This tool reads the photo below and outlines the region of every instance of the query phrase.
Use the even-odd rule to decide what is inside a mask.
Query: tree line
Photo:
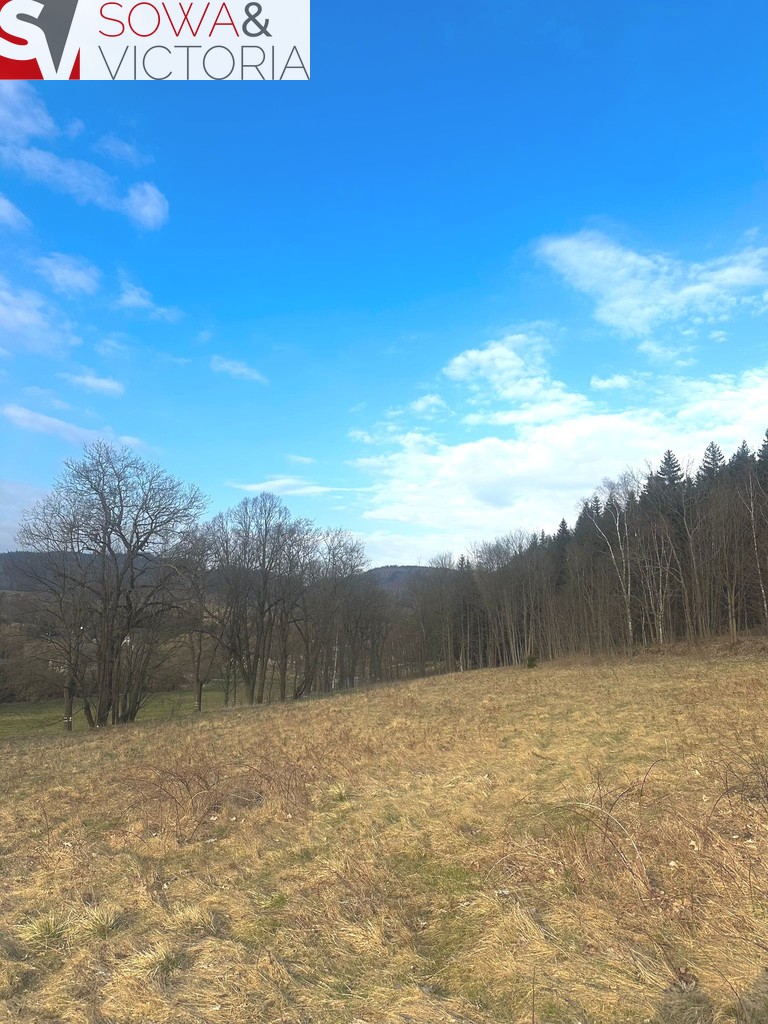
[[[768,433],[756,454],[744,442],[727,461],[717,443],[709,443],[697,471],[684,471],[673,451],[667,450],[658,468],[644,473],[626,472],[617,480],[607,480],[583,502],[573,529],[562,519],[556,534],[515,532],[477,546],[456,561],[447,555],[433,561],[443,582],[428,602],[424,596],[413,605],[417,615],[435,620],[424,634],[432,637],[433,650],[423,657],[437,657],[447,670],[521,664],[578,653],[633,652],[637,647],[679,640],[695,642],[723,633],[733,641],[742,632],[768,623]]]
[[[728,461],[716,444],[710,443],[696,472],[686,472],[670,450],[657,469],[605,481],[583,504],[572,529],[564,519],[554,534],[517,531],[475,546],[457,559],[444,553],[419,570],[414,566],[397,588],[382,586],[382,575],[368,570],[363,544],[345,529],[323,529],[292,514],[278,497],[264,491],[207,520],[205,496],[128,449],[102,441],[86,446],[82,458],[68,461],[49,495],[25,512],[12,569],[29,594],[22,624],[3,623],[0,639],[0,698],[15,694],[9,677],[20,662],[34,660],[47,687],[63,692],[65,727],[79,709],[93,728],[133,721],[154,691],[182,681],[193,691],[195,709],[202,709],[206,685],[223,689],[225,703],[284,701],[366,683],[475,668],[520,665],[576,653],[635,650],[638,646],[729,635],[768,624],[768,435],[756,454],[744,442]]]

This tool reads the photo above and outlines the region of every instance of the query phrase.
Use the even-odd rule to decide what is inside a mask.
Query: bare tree
[[[38,556],[27,559],[27,572],[37,578],[43,613],[50,624],[44,635],[65,676],[65,711],[71,727],[72,703],[79,696],[89,723],[94,726],[133,720],[146,696],[154,672],[167,655],[167,642],[174,629],[168,618],[176,606],[176,570],[171,555],[180,536],[194,526],[207,501],[196,487],[186,485],[125,447],[99,441],[86,446],[81,460],[68,460],[51,493],[26,511],[19,533],[20,546]]]
[[[290,531],[291,513],[278,497],[268,492],[263,492],[255,497],[246,499],[213,520],[215,558],[220,578],[221,605],[220,612],[224,624],[223,639],[245,684],[248,703],[262,703],[265,696],[267,669],[275,622],[275,611],[279,603],[276,585]]]
[[[174,561],[179,574],[179,588],[184,610],[182,628],[186,635],[195,695],[195,711],[201,712],[203,688],[211,679],[216,671],[223,667],[224,622],[219,610],[216,589],[215,543],[211,524],[187,532],[174,553]]]

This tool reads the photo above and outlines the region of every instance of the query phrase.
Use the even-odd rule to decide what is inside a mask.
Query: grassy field
[[[7,739],[15,739],[21,736],[56,735],[64,730],[63,699],[45,701],[0,703],[0,742]],[[145,707],[140,710],[137,721],[143,724],[150,722],[167,721],[194,715],[194,695],[191,690],[164,692],[153,695]],[[203,704],[205,710],[220,710],[223,706],[223,691],[216,687],[209,687],[204,690]],[[81,710],[76,709],[73,721],[73,731],[77,733],[88,732],[88,725]]]
[[[4,794],[0,803],[0,1021],[108,1024],[457,1024],[701,1024],[768,1023],[768,666],[761,654],[708,652],[641,656],[630,662],[571,662],[525,670],[467,673],[288,707],[230,711],[71,737],[36,734],[0,746]]]

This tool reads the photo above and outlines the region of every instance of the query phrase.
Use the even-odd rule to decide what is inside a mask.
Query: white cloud
[[[0,335],[6,343],[14,342],[23,349],[36,352],[55,352],[80,344],[80,339],[74,335],[68,321],[39,293],[33,290],[15,287],[0,274]]]
[[[39,413],[17,405],[6,405],[1,410],[3,415],[18,428],[38,433],[56,436],[68,442],[80,444],[93,441],[103,436],[103,432],[81,427],[66,421]]]
[[[94,163],[58,155],[51,150],[30,145],[32,140],[42,138],[52,142],[57,134],[56,126],[37,92],[25,82],[0,82],[0,163],[22,172],[26,177],[72,197],[76,202],[123,214],[144,230],[156,230],[168,220],[168,201],[155,185],[149,182],[132,184],[124,194],[116,179]]]
[[[0,226],[6,228],[13,230],[20,230],[25,229],[31,226],[31,222],[7,197],[0,193]]]
[[[267,378],[253,368],[241,361],[232,360],[228,360],[219,356],[215,356],[211,358],[210,367],[214,372],[227,374],[235,378],[254,381],[264,384],[268,383]]]
[[[102,169],[93,164],[75,159],[61,157],[50,151],[32,147],[0,146],[0,158],[6,165],[18,168],[31,179],[50,186],[55,190],[69,195],[81,204],[92,204],[113,209],[115,202],[113,181]]]
[[[33,87],[25,81],[0,81],[0,139],[9,143],[25,143],[34,137],[50,137],[56,134],[56,127],[44,104]]]
[[[647,340],[637,345],[637,350],[646,355],[655,363],[667,363],[679,367],[691,366],[697,361],[690,354],[693,350],[691,346],[666,346],[651,340]]]
[[[311,457],[292,454],[288,454],[287,457],[289,461],[300,464],[312,464],[316,463],[316,459]]]
[[[548,344],[542,336],[536,334],[516,333],[486,344],[480,348],[466,350],[452,359],[443,371],[452,380],[467,383],[477,392],[487,393],[488,388],[496,396],[510,399],[525,398],[532,388],[538,391],[548,376],[545,355]]]
[[[100,138],[94,145],[94,150],[98,153],[109,157],[117,161],[129,164],[135,167],[139,167],[150,162],[148,157],[144,155],[132,144],[111,133]]]
[[[39,274],[49,281],[55,291],[67,295],[81,293],[90,295],[95,293],[99,286],[101,274],[98,269],[83,258],[54,252],[35,261],[35,266]]]
[[[121,291],[116,303],[118,308],[134,311],[146,312],[152,319],[174,322],[182,316],[181,311],[174,307],[164,307],[156,304],[148,290],[133,283],[123,276],[121,282]]]
[[[124,394],[125,388],[121,382],[111,378],[98,377],[93,371],[85,371],[80,374],[60,373],[59,377],[80,388],[95,393],[110,396],[118,396]]]
[[[179,356],[169,353],[157,351],[152,353],[161,361],[182,367],[191,365],[192,361],[191,358]]]
[[[15,404],[2,406],[0,413],[11,423],[18,428],[35,433],[39,433],[57,437],[69,443],[78,444],[88,443],[100,438],[115,439],[120,442],[135,447],[144,447],[144,443],[139,438],[128,435],[116,436],[111,427],[106,426],[98,430],[83,427],[61,419],[45,415]]]
[[[364,489],[360,488],[339,487],[319,484],[300,477],[289,476],[269,477],[261,482],[242,484],[229,482],[228,486],[241,491],[258,493],[265,491],[280,495],[293,496],[317,496],[345,492],[357,492]]]
[[[127,195],[121,205],[125,213],[140,226],[147,230],[156,230],[163,226],[169,218],[169,204],[167,199],[164,195],[154,184],[147,182],[141,182],[130,187]]]
[[[665,397],[672,421],[681,438],[680,443],[682,449],[686,444],[688,435],[696,438],[691,455],[698,455],[708,441],[715,440],[725,451],[734,450],[743,439],[750,439],[757,448],[765,433],[768,404],[768,366],[748,370],[739,374],[715,374],[701,379],[681,378],[668,379],[665,384]]]
[[[367,431],[355,428],[348,431],[348,435],[350,439],[359,441],[362,443],[369,445],[376,443],[376,437],[371,433]]]
[[[444,373],[456,382],[470,408],[478,402],[478,391],[490,390],[495,397],[483,414],[485,422],[510,426],[504,435],[488,431],[481,438],[452,440],[421,430],[361,435],[357,439],[378,445],[376,453],[362,456],[353,463],[373,481],[363,517],[373,525],[374,551],[382,551],[385,541],[424,559],[441,550],[464,551],[474,542],[503,534],[513,529],[554,530],[562,517],[573,522],[580,502],[607,476],[616,477],[628,467],[643,468],[649,460],[656,464],[669,447],[684,461],[697,465],[708,442],[714,439],[726,452],[734,450],[743,438],[758,446],[765,430],[765,410],[768,406],[768,366],[741,373],[694,377],[671,374],[656,377],[644,373],[642,391],[635,387],[636,377],[592,378],[598,392],[614,388],[625,407],[608,412],[585,396],[563,388],[553,403],[548,384],[551,378],[542,347],[517,338],[511,345],[498,342],[462,353],[449,362]],[[528,364],[542,384],[526,407],[519,405]],[[480,423],[470,412],[464,422]]]
[[[591,376],[590,385],[591,388],[597,390],[625,390],[630,388],[634,384],[633,379],[626,375],[620,374],[615,374],[605,379],[595,375]]]
[[[127,356],[131,351],[131,347],[112,338],[106,338],[95,344],[94,349],[98,354],[106,358],[123,357]]]
[[[595,300],[595,318],[628,336],[645,337],[660,324],[678,322],[690,318],[695,322],[726,320],[738,305],[759,309],[764,306],[762,292],[768,285],[768,248],[747,248],[727,256],[700,263],[687,262],[661,253],[642,254],[620,245],[599,232],[585,231],[571,236],[545,238],[537,245],[538,254],[572,286]]]
[[[476,410],[464,416],[464,422],[470,425],[493,424],[497,425],[557,420],[565,415],[572,415],[587,407],[588,401],[584,396],[569,390],[562,382],[552,378],[546,359],[549,344],[542,334],[534,332],[518,332],[488,343],[480,348],[470,349],[453,358],[442,372],[450,379],[467,386],[470,392],[470,403]]]
[[[437,394],[431,393],[423,396],[409,404],[410,411],[423,418],[430,419],[447,409],[445,401]]]

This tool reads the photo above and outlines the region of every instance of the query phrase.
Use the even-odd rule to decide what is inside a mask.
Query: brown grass
[[[187,722],[132,727],[94,736],[28,739],[0,746],[3,793],[0,802],[0,1022],[83,1024],[273,1024],[703,1024],[768,1022],[768,672],[759,655],[683,653],[619,663],[575,662],[528,670],[467,673],[290,707],[224,712]]]

